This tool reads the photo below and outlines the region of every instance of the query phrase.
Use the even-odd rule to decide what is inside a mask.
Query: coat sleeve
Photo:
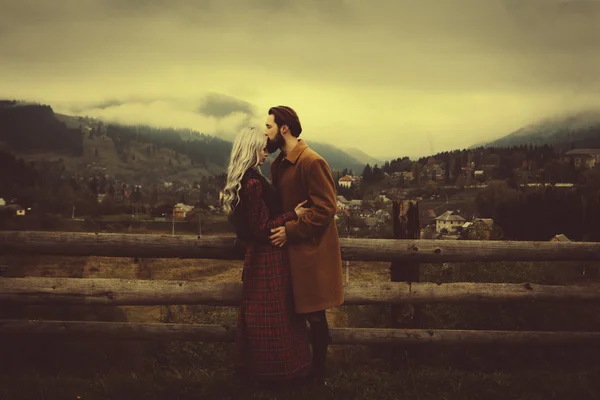
[[[321,158],[316,158],[310,165],[308,169],[307,179],[308,199],[311,205],[310,210],[296,220],[286,222],[286,234],[290,242],[295,242],[316,236],[322,232],[329,224],[334,219],[337,207],[336,198],[335,184],[328,165],[325,160]]]
[[[284,225],[286,221],[289,221],[298,218],[294,210],[290,212],[270,218],[269,210],[263,199],[262,193],[263,189],[261,182],[256,179],[249,179],[247,183],[243,189],[246,224],[250,228],[254,238],[260,241],[268,241],[268,237],[271,236],[271,229]]]

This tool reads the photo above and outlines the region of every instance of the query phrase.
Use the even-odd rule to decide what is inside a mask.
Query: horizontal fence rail
[[[163,340],[213,342],[233,342],[235,338],[235,326],[188,324],[129,323],[74,321],[42,321],[0,320],[0,337],[8,338],[15,337],[24,337],[64,339],[103,340]],[[577,332],[561,331],[557,332],[537,331],[448,330],[420,329],[349,328],[330,328],[332,344],[347,345],[391,345],[440,344],[474,344],[549,345],[566,344],[575,345],[596,344],[600,342],[600,332]]]
[[[191,304],[204,305],[238,306],[241,300],[242,282],[224,283],[193,281],[151,280],[92,278],[0,278],[0,303],[7,305],[63,305],[134,306]],[[358,283],[345,284],[345,305],[354,305],[420,303],[431,303],[504,302],[535,300],[540,301],[558,301],[563,302],[600,301],[600,285],[570,286],[505,283],[473,283],[469,282],[447,283],[414,283],[394,282]]]
[[[141,306],[187,304],[227,306],[238,306],[241,300],[242,282],[221,283],[197,281],[78,278],[0,278],[0,304],[14,306],[42,305]],[[244,256],[244,246],[232,237],[203,237],[133,234],[51,232],[0,231],[0,255],[36,255],[208,259],[230,260],[239,267]],[[341,252],[343,260],[393,262],[396,268],[424,263],[512,261],[600,261],[600,243],[574,242],[462,241],[387,239],[342,239]],[[400,304],[532,301],[600,301],[600,285],[541,285],[526,283],[477,283],[465,282],[449,283],[399,282],[357,283],[345,284],[345,305],[391,304],[392,310]],[[213,342],[232,342],[235,338],[235,326],[190,324],[81,321],[17,320],[0,320],[0,337],[51,338],[101,339],[198,341]],[[405,325],[407,329],[331,328],[333,344],[351,345],[478,344],[600,344],[600,332],[577,332],[417,329]]]
[[[137,257],[152,258],[189,258],[235,260],[243,260],[244,247],[232,237],[206,237],[130,234],[12,231],[1,231],[0,236],[0,254],[24,255],[29,254],[75,256]],[[458,240],[454,241],[389,239],[351,239],[341,238],[341,252],[343,260],[376,261],[399,261],[416,263],[463,262],[507,261],[600,261],[600,243],[588,242],[532,242],[510,241],[482,241]]]

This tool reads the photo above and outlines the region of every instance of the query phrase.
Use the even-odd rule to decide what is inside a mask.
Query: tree
[[[89,188],[93,199],[97,199],[98,189],[98,182],[96,177],[94,176],[89,182]]]
[[[156,207],[156,205],[158,201],[158,191],[156,186],[155,185],[152,189],[149,202],[150,207],[152,208]]]
[[[433,196],[433,195],[438,193],[439,191],[439,185],[434,181],[430,180],[425,184],[424,189],[427,196]]]
[[[405,177],[403,173],[402,172],[398,178],[398,182],[397,187],[401,188],[405,186]]]
[[[445,163],[444,172],[444,181],[445,185],[450,185],[450,169],[451,161],[450,156],[451,155],[447,154]]]
[[[461,157],[456,157],[454,160],[453,172],[453,176],[456,182],[462,173],[462,162]]]
[[[373,172],[371,167],[368,163],[364,168],[362,174],[362,180],[366,183],[371,183],[372,181],[373,176]]]
[[[418,186],[420,185],[421,177],[421,164],[420,166],[419,162],[414,162],[412,167],[413,179],[414,184]]]
[[[372,182],[376,182],[381,181],[384,177],[384,173],[379,167],[377,164],[375,164],[372,170]]]
[[[502,229],[498,225],[494,223],[490,226],[487,222],[480,220],[476,220],[471,228],[467,231],[467,238],[470,240],[499,240],[502,236]]]
[[[507,182],[503,180],[491,180],[488,184],[486,189],[479,193],[475,200],[478,212],[481,217],[495,219],[500,204],[511,201],[517,198],[518,192],[508,186]]]
[[[141,199],[141,196],[142,194],[140,189],[139,186],[136,186],[132,194],[131,195],[132,202],[135,204],[139,203]]]

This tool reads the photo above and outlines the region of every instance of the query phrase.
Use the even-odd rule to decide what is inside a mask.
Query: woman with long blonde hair
[[[286,248],[270,244],[271,229],[284,225],[286,221],[297,219],[307,211],[303,206],[306,202],[298,204],[293,211],[283,212],[278,195],[273,187],[260,172],[259,168],[268,156],[266,135],[258,129],[251,127],[242,130],[235,139],[231,153],[226,185],[223,192],[223,208],[236,230],[237,237],[245,243],[246,249],[242,275],[243,285],[243,294],[238,316],[235,352],[236,371],[254,379],[264,381],[282,381],[301,380],[310,372],[311,357],[307,326],[304,317],[295,313],[294,309],[289,260]]]

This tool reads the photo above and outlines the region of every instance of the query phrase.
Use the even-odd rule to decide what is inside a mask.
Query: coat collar
[[[295,164],[302,152],[308,148],[308,146],[304,140],[300,139],[298,139],[298,143],[297,144],[292,151],[285,155],[285,159],[289,161],[290,163]],[[283,152],[281,155],[282,159],[283,157]]]

